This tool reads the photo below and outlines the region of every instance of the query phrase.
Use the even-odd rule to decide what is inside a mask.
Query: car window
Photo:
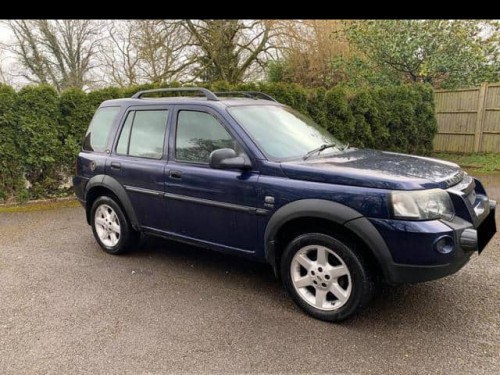
[[[289,160],[303,157],[309,152],[322,146],[331,144],[336,146],[326,149],[324,155],[337,153],[346,147],[324,128],[317,124],[311,119],[288,107],[269,105],[247,105],[230,107],[228,111],[233,117],[253,139],[268,158],[275,161]]]
[[[168,115],[168,110],[142,110],[138,111],[132,111],[128,113],[127,118],[123,126],[116,149],[116,153],[132,156],[159,159],[162,157],[164,144],[165,133]]]
[[[230,148],[235,149],[235,143],[232,138],[218,120],[208,113],[196,111],[190,111],[184,110],[179,112],[177,123],[176,140],[175,155],[177,160],[201,163],[208,163],[210,153],[216,149],[225,148]]]
[[[105,151],[110,132],[113,124],[120,110],[120,107],[104,107],[97,110],[90,124],[84,139],[83,146],[83,150],[101,152]]]
[[[135,113],[135,111],[132,111],[127,114],[127,118],[121,132],[117,147],[116,146],[116,151],[117,153],[126,155],[128,152],[128,148],[130,136],[130,132]]]

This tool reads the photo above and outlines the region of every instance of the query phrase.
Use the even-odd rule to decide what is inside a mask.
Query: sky
[[[4,42],[8,41],[8,40],[12,34],[10,30],[7,26],[2,23],[0,23],[0,41]]]
[[[12,33],[8,27],[2,22],[5,20],[1,20],[0,23],[0,46],[7,44],[7,46],[12,37]],[[4,72],[8,70],[6,69],[9,64],[9,56],[11,56],[11,54],[7,51],[6,51],[2,48],[0,51],[0,66]]]

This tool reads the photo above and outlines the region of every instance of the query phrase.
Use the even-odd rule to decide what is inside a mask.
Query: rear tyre
[[[328,235],[317,233],[302,234],[288,244],[281,259],[280,269],[285,289],[297,305],[307,313],[315,318],[326,321],[335,322],[341,321],[351,316],[369,303],[374,291],[375,285],[370,268],[361,255],[354,251],[354,246]]]
[[[108,253],[115,255],[124,253],[137,243],[141,234],[133,229],[119,204],[113,198],[106,196],[101,196],[94,201],[91,210],[91,225],[94,236],[102,249]]]

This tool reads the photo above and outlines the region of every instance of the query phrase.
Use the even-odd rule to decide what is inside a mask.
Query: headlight
[[[442,219],[451,221],[455,214],[453,205],[447,192],[441,189],[429,189],[431,190],[408,191],[393,191],[391,195],[392,213],[395,218],[415,220],[425,220]]]

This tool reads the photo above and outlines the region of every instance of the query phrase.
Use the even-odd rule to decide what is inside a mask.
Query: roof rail
[[[270,100],[276,102],[277,102],[277,100],[271,96],[265,93],[257,91],[224,91],[220,92],[214,92],[214,94],[218,96],[222,96],[235,95],[235,94],[240,95],[257,100],[259,97],[266,100]]]
[[[203,88],[195,87],[183,87],[181,88],[167,88],[153,89],[140,91],[134,94],[132,98],[140,99],[144,94],[160,92],[199,92],[205,95],[208,100],[215,101],[219,100],[215,94],[211,91],[207,89]]]

